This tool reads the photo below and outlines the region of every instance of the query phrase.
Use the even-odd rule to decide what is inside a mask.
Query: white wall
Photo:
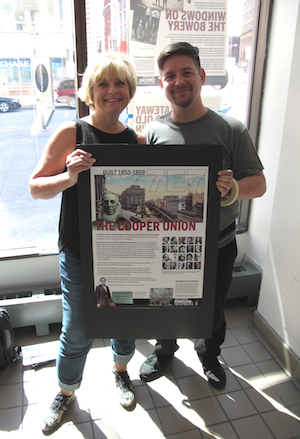
[[[300,208],[299,196],[300,190],[300,119],[299,115],[300,95],[300,31],[299,0],[275,0],[274,4],[267,70],[259,144],[259,154],[264,165],[267,182],[267,193],[260,199],[253,201],[246,255],[264,269],[258,311],[262,316],[296,354],[300,357]]]

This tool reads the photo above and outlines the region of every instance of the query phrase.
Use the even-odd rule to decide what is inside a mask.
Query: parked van
[[[56,91],[57,99],[56,97],[57,102],[66,104],[70,107],[72,108],[76,108],[75,87],[75,80],[73,79],[66,78],[62,80],[61,80],[56,89]]]

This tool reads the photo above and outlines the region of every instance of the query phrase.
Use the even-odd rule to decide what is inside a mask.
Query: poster
[[[205,71],[205,85],[210,85],[222,88],[226,86],[228,79],[228,74],[226,70],[227,6],[227,0],[209,0],[205,1],[185,0],[145,0],[139,1],[131,0],[130,5],[128,31],[128,54],[137,72],[137,92],[129,104],[128,109],[128,126],[141,134],[148,123],[171,111],[170,104],[159,85],[159,72],[157,62],[158,57],[162,50],[169,44],[179,42],[187,42],[199,48],[201,66]],[[208,95],[202,94],[202,101],[205,106],[219,112],[221,106],[221,94],[212,93]]]
[[[205,247],[208,167],[194,166],[184,167],[126,166],[110,167],[96,166],[91,171],[91,210],[93,227],[92,234],[94,286],[102,277],[109,281],[113,303],[119,305],[133,305],[148,306],[155,305],[184,306],[197,305],[202,298],[204,263],[202,257]],[[111,306],[111,302],[102,301],[103,306]],[[101,194],[100,187],[104,190]]]
[[[138,78],[138,86],[151,86],[158,85],[158,78],[159,74],[156,59],[165,46],[175,42],[184,41],[198,47],[200,51],[201,66],[206,70],[206,84],[221,85],[226,75],[226,69],[225,65],[226,57],[227,11],[227,0],[208,0],[204,1],[188,0],[145,0],[138,1],[131,0],[130,4],[128,52],[134,63]]]
[[[168,338],[191,336],[200,336],[202,332],[210,332],[215,278],[220,198],[215,182],[222,162],[222,146],[163,146],[157,147],[142,145],[90,145],[85,148],[97,161],[91,169],[80,176],[78,187],[80,212],[80,232],[82,259],[82,269],[85,299],[86,329],[88,337],[143,338],[155,337]]]

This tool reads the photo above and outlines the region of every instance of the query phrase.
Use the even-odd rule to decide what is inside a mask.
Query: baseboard
[[[284,341],[264,319],[259,313],[258,311],[255,311],[253,317],[253,327],[260,335],[262,340],[270,349],[273,353],[277,360],[296,385],[300,388],[300,358],[288,347]]]

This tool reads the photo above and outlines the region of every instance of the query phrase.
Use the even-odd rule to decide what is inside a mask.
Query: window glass
[[[0,207],[1,213],[0,256],[20,255],[30,253],[57,252],[57,228],[60,204],[60,195],[50,200],[33,200],[28,191],[28,180],[43,151],[48,139],[62,121],[76,119],[74,51],[73,43],[82,44],[80,34],[74,39],[72,16],[72,0],[1,0],[0,5],[0,142],[2,161],[0,172]],[[206,84],[203,88],[204,105],[233,116],[245,123],[251,66],[254,54],[253,47],[257,16],[258,0],[208,0],[204,3],[193,0],[86,0],[86,42],[88,59],[95,57],[100,53],[115,50],[128,54],[137,69],[138,87],[133,103],[121,115],[122,121],[141,133],[148,122],[169,110],[169,106],[158,84],[158,73],[156,58],[165,45],[174,41],[187,41],[199,47],[202,65],[206,72]]]
[[[75,104],[73,46],[71,0],[7,0],[0,2],[0,130],[1,134],[0,205],[1,217],[0,240],[0,257],[6,256],[57,251],[57,230],[60,202],[60,195],[51,200],[33,200],[28,191],[28,180],[36,165],[50,136],[62,121],[74,119],[76,115]]]

